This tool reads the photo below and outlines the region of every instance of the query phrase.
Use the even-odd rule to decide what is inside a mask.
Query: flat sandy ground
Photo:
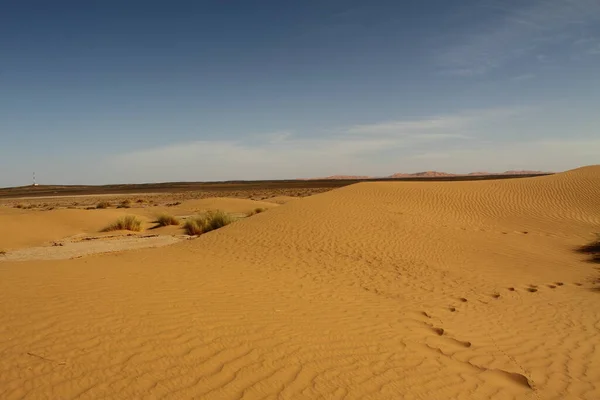
[[[575,249],[594,240],[600,229],[600,165],[549,176],[509,180],[464,182],[385,182],[361,183],[298,199],[218,199],[184,200],[179,205],[99,210],[70,209],[24,210],[7,204],[0,208],[0,249],[8,250],[0,264],[0,399],[161,399],[490,399],[600,399],[600,265]],[[144,228],[151,228],[153,215],[162,208],[180,216],[215,207],[242,214],[259,205],[270,209],[196,238],[167,245],[80,256],[74,259],[11,261],[10,255],[27,249],[75,246],[78,239],[95,236],[102,227],[118,216],[134,214],[144,219]],[[144,236],[156,231],[163,237],[181,237],[180,227],[166,227],[135,234]]]

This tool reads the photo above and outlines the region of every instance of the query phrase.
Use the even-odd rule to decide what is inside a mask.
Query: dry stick
[[[58,362],[55,360],[49,359],[45,357],[29,352],[27,352],[27,355],[38,358],[45,361],[56,363],[59,365],[64,365],[67,363],[65,362]]]

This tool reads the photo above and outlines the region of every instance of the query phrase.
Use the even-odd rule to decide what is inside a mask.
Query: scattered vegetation
[[[198,216],[189,219],[184,223],[184,228],[189,235],[200,235],[225,226],[235,221],[235,220],[231,215],[219,210],[217,211],[210,211]]]
[[[141,198],[140,198],[136,200],[136,203],[140,204],[145,203],[146,203],[146,200]]]
[[[130,199],[125,199],[116,207],[119,208],[130,208],[132,203]]]
[[[266,209],[258,207],[251,211],[247,213],[247,217],[253,216],[253,215],[261,213],[267,210]]]
[[[171,203],[166,204],[166,206],[170,207],[175,206],[177,206],[183,203],[179,202],[178,200],[177,202]]]
[[[19,203],[15,205],[12,207],[19,209],[31,209],[36,207],[36,205],[32,204]]]
[[[579,248],[578,251],[581,253],[588,254],[591,256],[590,260],[591,262],[600,263],[600,234],[598,234],[596,240],[590,243]]]
[[[96,209],[105,209],[111,207],[111,203],[107,201],[100,201],[100,202],[96,204]]]
[[[118,230],[141,231],[141,221],[137,217],[133,216],[127,216],[118,219],[113,223],[106,227],[101,231],[108,232]]]
[[[7,251],[3,250],[0,250],[0,256],[3,256],[7,254]]]
[[[166,214],[162,214],[157,217],[157,218],[155,222],[157,223],[159,227],[166,226],[175,225],[179,225],[180,223],[179,219],[171,215]]]

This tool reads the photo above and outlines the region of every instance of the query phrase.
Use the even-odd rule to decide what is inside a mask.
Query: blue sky
[[[356,1],[352,0],[288,1],[45,1],[21,0],[0,3],[0,186],[28,185],[35,170],[40,183],[54,184],[154,182],[159,181],[298,178],[343,174],[377,175],[428,170],[457,172],[529,169],[558,171],[600,162],[600,2],[596,0],[488,0]]]

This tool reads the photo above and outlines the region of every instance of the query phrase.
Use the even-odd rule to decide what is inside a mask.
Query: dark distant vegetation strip
[[[477,176],[435,177],[389,178],[358,179],[322,180],[281,180],[247,181],[199,182],[181,182],[138,184],[124,184],[93,186],[71,186],[51,185],[29,186],[0,189],[0,198],[83,195],[116,194],[145,193],[179,192],[196,191],[238,191],[262,189],[306,189],[325,188],[332,189],[362,182],[397,181],[467,181],[490,180],[524,178],[550,174],[538,174],[536,175],[499,175]]]

